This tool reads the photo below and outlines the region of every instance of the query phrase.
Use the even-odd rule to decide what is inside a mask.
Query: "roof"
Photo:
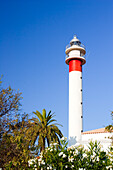
[[[90,134],[103,133],[110,133],[104,129],[106,128],[101,128],[99,129],[92,130],[90,131],[82,132],[83,136],[85,134]]]

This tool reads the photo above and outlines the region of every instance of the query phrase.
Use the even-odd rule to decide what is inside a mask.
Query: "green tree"
[[[112,122],[110,125],[109,125],[105,127],[105,131],[106,130],[111,133],[113,132],[113,111],[111,112]],[[112,141],[112,146],[113,144],[113,135],[110,137],[109,137]]]
[[[32,118],[32,141],[34,145],[37,140],[38,142],[38,146],[40,149],[40,151],[44,150],[47,143],[48,147],[49,146],[51,142],[51,141],[56,142],[58,142],[60,145],[60,141],[59,138],[62,138],[63,134],[62,133],[57,126],[58,125],[60,124],[55,123],[53,123],[57,121],[56,120],[52,118],[55,116],[54,113],[52,115],[51,111],[47,114],[46,115],[46,110],[44,109],[43,108],[42,115],[39,111],[33,112],[37,117],[38,118]]]
[[[0,160],[2,167],[10,167],[19,169],[19,167],[24,167],[24,168],[28,166],[28,161],[31,157],[32,159],[30,143],[31,138],[29,133],[29,135],[26,133],[29,127],[29,122],[25,113],[22,117],[22,120],[18,119],[18,118],[8,123],[9,125],[9,130],[5,132],[4,133],[1,141],[0,150]]]
[[[16,91],[9,86],[8,88],[3,88],[2,86],[2,82],[0,77],[0,141],[2,137],[2,135],[7,129],[7,132],[9,127],[7,123],[9,123],[16,114],[20,109],[21,104],[20,101],[22,99],[21,94],[23,94],[18,91]]]
[[[0,154],[0,167],[4,167],[8,166],[15,167],[23,166],[23,167],[27,166],[28,161],[32,156],[31,148],[32,149],[33,149],[31,145],[30,146],[31,141],[31,137],[29,132],[28,134],[27,132],[31,124],[26,114],[21,114],[20,110],[21,102],[20,104],[21,98],[22,100],[21,93],[18,91],[16,91],[9,86],[8,88],[3,88],[1,78],[0,80]]]

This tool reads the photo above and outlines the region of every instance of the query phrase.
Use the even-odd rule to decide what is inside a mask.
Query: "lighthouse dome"
[[[75,34],[73,38],[70,42],[71,47],[72,45],[76,45],[80,46],[81,42],[80,41]]]

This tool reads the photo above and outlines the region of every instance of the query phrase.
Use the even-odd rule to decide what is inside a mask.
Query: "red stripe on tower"
[[[81,60],[73,59],[75,60],[70,60],[69,63],[69,72],[74,71],[78,71],[82,72],[82,61]]]

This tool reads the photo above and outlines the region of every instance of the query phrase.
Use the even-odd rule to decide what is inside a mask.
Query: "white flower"
[[[87,154],[85,153],[83,153],[83,157],[87,157]]]
[[[99,161],[99,157],[97,157],[97,161]]]
[[[57,143],[53,143],[54,147],[55,146],[59,145]]]
[[[70,161],[68,162],[73,162],[74,158],[72,157],[67,159]]]
[[[83,170],[83,168],[79,168],[79,170]]]
[[[65,168],[68,168],[68,165],[65,165]]]
[[[63,136],[61,139],[61,140],[66,141],[67,139],[68,138]]]
[[[46,168],[49,169],[49,167]]]
[[[91,157],[92,160],[94,158],[92,154]]]
[[[94,151],[93,154],[94,158],[96,155],[96,153]]]
[[[39,156],[42,160],[43,156],[42,155]]]
[[[64,153],[62,157],[65,158],[66,158],[66,155]]]
[[[71,149],[74,149],[75,147],[76,146],[71,146]]]
[[[39,157],[42,158],[43,157],[43,153],[41,152]]]
[[[53,148],[53,143],[50,143],[50,147]]]
[[[110,158],[111,163],[113,160],[113,158]]]
[[[77,154],[78,154],[78,150],[76,149],[74,153]]]
[[[63,140],[64,140],[64,136],[60,139]]]
[[[45,165],[45,163],[43,159],[41,163],[43,165]]]
[[[40,162],[43,160],[40,158],[37,160]]]
[[[65,137],[65,140],[67,140],[67,137]]]
[[[71,162],[73,162],[74,158],[71,158]]]
[[[70,167],[73,168],[75,166],[73,165]]]
[[[29,165],[31,165],[35,163],[36,159],[30,159],[28,162]]]
[[[59,156],[63,155],[63,152],[61,152],[58,154]]]
[[[52,152],[54,150],[52,149],[49,151]]]

